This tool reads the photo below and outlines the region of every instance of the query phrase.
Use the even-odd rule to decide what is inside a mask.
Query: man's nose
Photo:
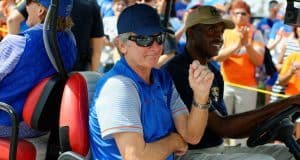
[[[222,29],[223,30],[219,29],[221,30],[217,30],[214,32],[214,36],[218,39],[223,40],[223,36],[224,30]]]

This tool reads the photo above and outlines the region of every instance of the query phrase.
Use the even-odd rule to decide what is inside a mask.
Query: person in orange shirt
[[[299,53],[294,53],[288,56],[285,60],[282,66],[282,68],[279,75],[279,84],[285,86],[286,86],[285,93],[287,95],[294,95],[300,93],[300,53],[298,52]]]
[[[283,63],[279,76],[278,81],[279,81],[279,85],[286,86],[285,90],[285,94],[290,96],[292,95],[299,94],[300,92],[300,52],[295,52],[297,53],[293,53],[286,57],[286,58]],[[298,116],[295,122],[295,135],[298,140],[300,137],[300,119]]]
[[[221,72],[224,78],[224,81],[245,86],[256,87],[257,83],[255,78],[256,66],[259,66],[263,64],[264,52],[264,46],[263,37],[260,31],[255,29],[250,23],[250,18],[251,14],[249,5],[242,1],[237,1],[232,4],[230,14],[235,25],[235,29],[229,29],[225,30],[223,35],[224,41],[223,47],[220,50],[218,55],[213,58],[221,63]],[[255,109],[256,108],[257,92],[236,87],[225,84],[224,89],[224,99],[228,110],[228,114],[242,113],[243,112]],[[244,141],[242,144],[246,143]]]

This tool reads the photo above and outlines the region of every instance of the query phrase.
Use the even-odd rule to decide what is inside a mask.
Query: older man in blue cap
[[[51,0],[27,0],[26,8],[28,12],[28,18],[27,23],[31,28],[18,35],[9,35],[4,38],[0,44],[0,101],[11,105],[17,113],[19,119],[22,120],[22,113],[24,102],[30,90],[43,79],[52,75],[56,72],[49,59],[46,52],[43,40],[43,25]],[[70,29],[72,25],[72,21],[69,16],[72,9],[73,0],[60,0],[57,27],[57,37],[59,48],[64,65],[67,70],[70,71],[75,61],[76,49],[75,41]],[[10,120],[7,114],[1,111],[0,112],[0,137],[10,136]],[[37,132],[29,128],[25,123],[21,122],[20,125],[19,137],[32,137],[37,135]]]
[[[161,70],[154,69],[163,50],[164,35],[166,31],[160,24],[160,19],[154,8],[144,4],[136,4],[125,9],[119,17],[117,24],[118,36],[115,42],[122,55],[116,65],[99,80],[91,107],[89,113],[89,121],[91,148],[93,159],[113,160],[124,159],[134,159],[153,160],[164,159],[173,160],[175,155],[183,155],[187,150],[187,143],[195,144],[199,142],[202,136],[208,117],[208,109],[211,105],[208,101],[209,89],[212,83],[213,74],[206,66],[200,65],[199,61],[194,61],[189,68],[189,82],[190,86],[195,93],[193,106],[190,113],[180,98],[169,75]]]

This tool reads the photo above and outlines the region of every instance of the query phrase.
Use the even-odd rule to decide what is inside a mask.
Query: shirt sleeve
[[[174,119],[177,116],[184,114],[189,114],[189,112],[186,106],[180,97],[178,93],[174,84],[172,86],[172,91],[171,102],[170,100],[172,115]]]
[[[101,135],[103,139],[111,139],[113,134],[123,132],[134,132],[143,133],[143,131],[140,117],[141,113],[141,103],[138,92],[137,93],[137,88],[134,82],[130,79],[126,77],[122,76],[115,76],[107,80],[100,92],[98,98],[95,103],[96,110],[98,118],[98,122],[100,126],[101,130]]]
[[[261,53],[265,53],[264,37],[263,36],[260,30],[256,30],[254,33],[254,35],[253,39],[255,43],[254,44],[254,49],[259,52]]]
[[[17,35],[7,35],[2,41],[0,44],[0,81],[4,78],[10,73],[12,72],[18,63],[23,52],[26,44],[26,40],[25,37]]]
[[[264,42],[264,39],[262,34],[260,30],[256,30],[254,34],[253,40],[256,42],[261,43],[263,46]]]
[[[282,22],[277,22],[274,24],[273,25],[269,34],[269,39],[275,39],[276,37],[277,32],[280,28],[281,26],[282,28]]]
[[[90,37],[93,38],[103,37],[104,36],[103,23],[101,15],[99,11],[100,11],[100,9],[97,3],[95,2],[91,2],[93,6],[93,16],[92,14],[93,22],[91,31],[90,35],[91,33]]]
[[[293,61],[294,57],[295,54],[292,54],[290,55],[285,59],[280,72],[280,75],[283,75],[287,73],[288,71],[292,66]]]

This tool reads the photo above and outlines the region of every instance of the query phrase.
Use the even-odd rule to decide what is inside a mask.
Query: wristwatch
[[[201,109],[209,109],[210,108],[212,103],[210,98],[207,103],[208,104],[201,104],[197,103],[193,98],[192,105],[195,107]]]

